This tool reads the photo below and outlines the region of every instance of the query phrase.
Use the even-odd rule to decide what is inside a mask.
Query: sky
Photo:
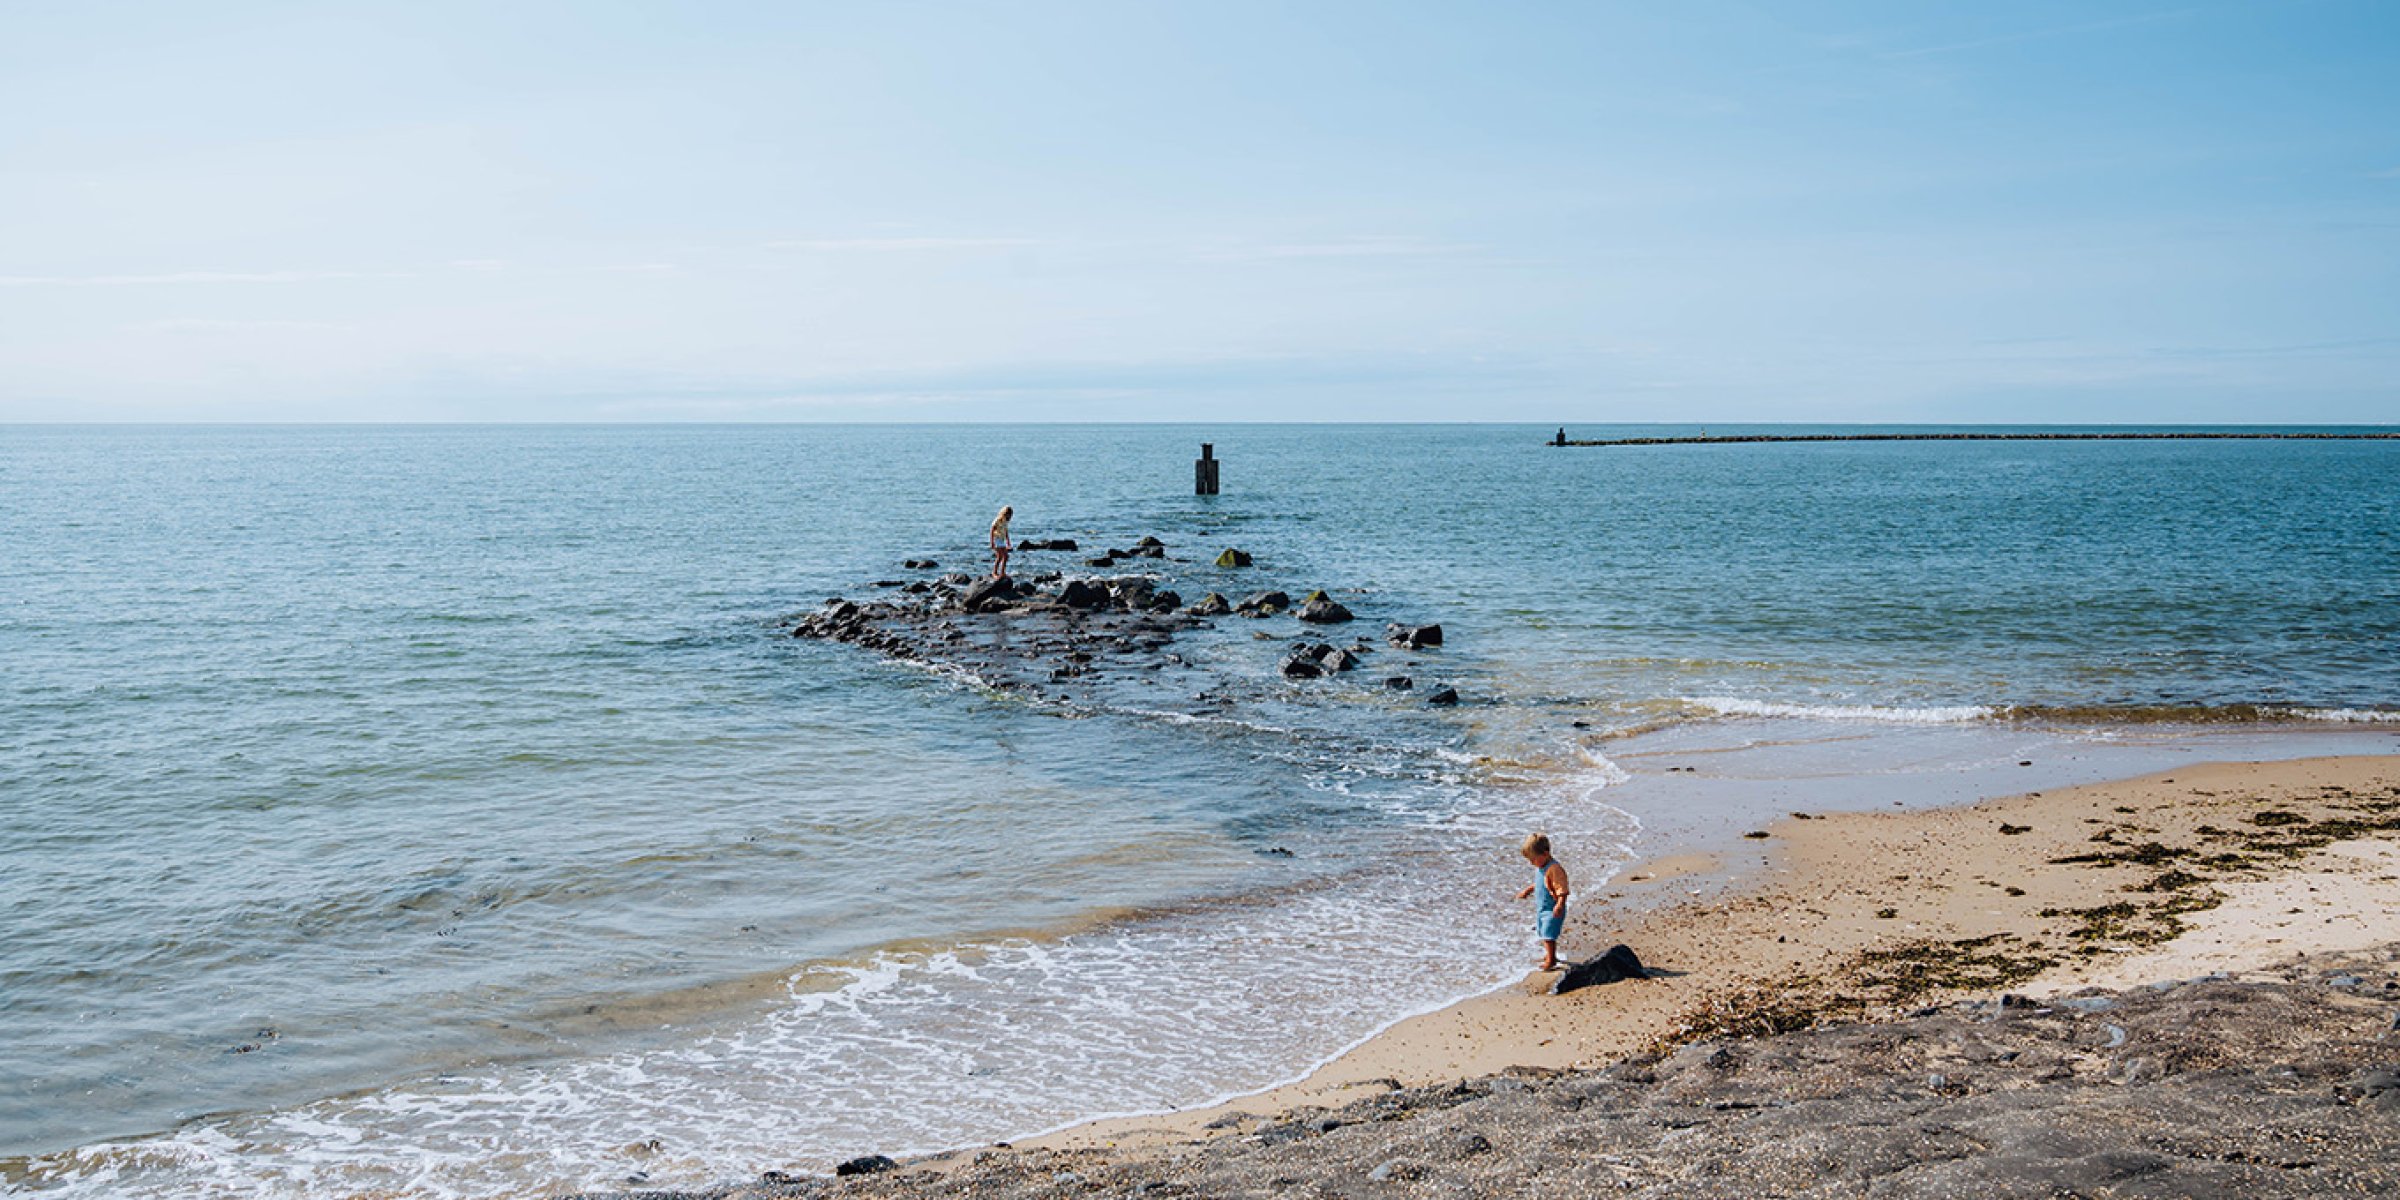
[[[2254,3],[1603,2],[608,3],[0,0],[0,421],[1326,420],[2400,423],[2400,4],[2377,0]]]

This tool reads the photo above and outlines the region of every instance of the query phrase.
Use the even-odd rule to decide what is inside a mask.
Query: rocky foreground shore
[[[2374,953],[2304,961],[2242,980],[2215,978],[2034,1002],[2011,996],[1919,1011],[1901,1020],[1830,1027],[1753,1039],[1694,1043],[1590,1072],[1516,1073],[1432,1087],[1371,1086],[1349,1105],[1236,1124],[1205,1140],[1113,1150],[975,1150],[838,1178],[771,1175],[753,1184],[704,1193],[626,1192],[620,1200],[744,1200],[755,1197],[915,1197],[1284,1196],[2300,1197],[2400,1195],[2400,945]]]

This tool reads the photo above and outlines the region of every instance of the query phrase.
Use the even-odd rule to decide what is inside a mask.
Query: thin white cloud
[[[53,286],[86,287],[215,284],[272,285],[341,280],[406,278],[408,273],[392,272],[307,271],[276,271],[272,272],[184,272],[149,274],[114,274],[71,276],[44,276],[0,275],[0,287],[30,287]]]
[[[1907,59],[2107,30],[2179,18],[2194,14],[2198,9],[2183,8],[2061,26],[1953,43],[1884,52],[1875,56],[1884,59]]]
[[[1247,260],[1406,257],[1447,255],[1472,251],[1472,246],[1444,243],[1413,236],[1361,236],[1316,242],[1270,244],[1232,247],[1210,247],[1202,252],[1203,258]]]
[[[767,249],[840,252],[922,252],[996,249],[1036,245],[1033,239],[1013,237],[946,237],[912,236],[908,237],[884,237],[780,240],[765,243]]]

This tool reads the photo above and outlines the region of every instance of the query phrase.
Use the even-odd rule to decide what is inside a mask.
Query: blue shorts
[[[1563,914],[1550,913],[1537,915],[1535,925],[1538,940],[1553,941],[1558,940],[1563,924]]]

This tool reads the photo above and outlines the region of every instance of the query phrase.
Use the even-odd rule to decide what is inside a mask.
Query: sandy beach
[[[1655,977],[1550,996],[1553,975],[1533,971],[1519,984],[1394,1026],[1294,1084],[1204,1109],[1086,1124],[1012,1146],[943,1155],[840,1183],[846,1189],[1015,1195],[1108,1172],[1170,1188],[1189,1174],[1276,1190],[1236,1163],[1262,1155],[1315,1170],[1366,1171],[1389,1146],[1366,1140],[1337,1153],[1332,1131],[1364,1122],[1407,1122],[1530,1087],[1535,1095],[1629,1077],[1650,1088],[1702,1046],[1720,1068],[1739,1045],[1867,1078],[1924,1064],[1839,1031],[1990,1020],[2022,1009],[2063,1020],[2116,1007],[2099,989],[2123,991],[2126,1015],[2101,1025],[2114,1056],[2078,1048],[2049,1070],[2009,1082],[2010,1121],[2046,1123],[2040,1089],[2122,1084],[2225,1078],[2272,1063],[2289,1073],[2300,1045],[2347,1050],[2317,1074],[2400,1064],[2400,1049],[2382,1049],[2400,992],[2400,756],[2201,765],[2141,778],[1996,799],[1966,807],[1884,814],[1794,814],[1746,839],[1755,862],[1683,854],[1647,863],[1583,894],[1561,955],[1578,961],[1620,941],[1636,947]],[[2275,1033],[2252,1029],[2218,1042],[2256,1044],[2257,1062],[2222,1048],[2163,1051],[2135,1011],[2162,1030],[2206,1027],[2218,1011],[2279,1012]],[[2230,1138],[2242,1100],[2192,1095],[2184,1119]],[[1519,1115],[1548,1145],[1579,1100]],[[1382,1183],[1427,1180],[1440,1172],[1406,1156],[1386,1160]],[[1979,1092],[1936,1071],[1930,1104]],[[1717,1112],[1796,1103],[1791,1079],[1775,1101],[1719,1100]],[[2349,1104],[2384,1092],[2337,1081],[2326,1103]],[[1485,1163],[1477,1195],[1518,1191]],[[770,1193],[828,1185],[779,1176],[758,1187]],[[2335,1172],[2303,1180],[2310,1187],[2368,1177]],[[2379,1141],[2355,1151],[2369,1165],[2390,1149]],[[2211,1161],[2247,1162],[2256,1152],[2235,1147]],[[2126,1041],[2153,1054],[2128,1067]],[[2033,1063],[2057,1057],[2030,1042]],[[2094,1163],[2129,1152],[2102,1146]],[[2056,1031],[2071,1044],[2091,1029]]]
[[[1213,1108],[1082,1125],[1036,1142],[1061,1149],[1150,1144],[1225,1130],[1294,1110],[1347,1103],[1363,1091],[1476,1077],[1519,1068],[1594,1068],[1662,1045],[1720,1033],[1766,1032],[1777,1020],[1886,1016],[1961,995],[2044,994],[2267,969],[2297,957],[2400,943],[2400,757],[2352,757],[2269,763],[2212,764],[2129,780],[1996,799],[1968,807],[1892,814],[1792,814],[1755,837],[1756,862],[1719,864],[1712,856],[1675,855],[1640,865],[1582,897],[1560,951],[1577,962],[1620,942],[1634,947],[1655,978],[1550,996],[1554,973],[1531,972],[1521,984],[1401,1023],[1297,1083]],[[1736,881],[1675,902],[1674,893],[1726,868]],[[1629,923],[1610,919],[1638,899],[1655,902]],[[2347,837],[2325,826],[2345,820],[2379,827]]]

